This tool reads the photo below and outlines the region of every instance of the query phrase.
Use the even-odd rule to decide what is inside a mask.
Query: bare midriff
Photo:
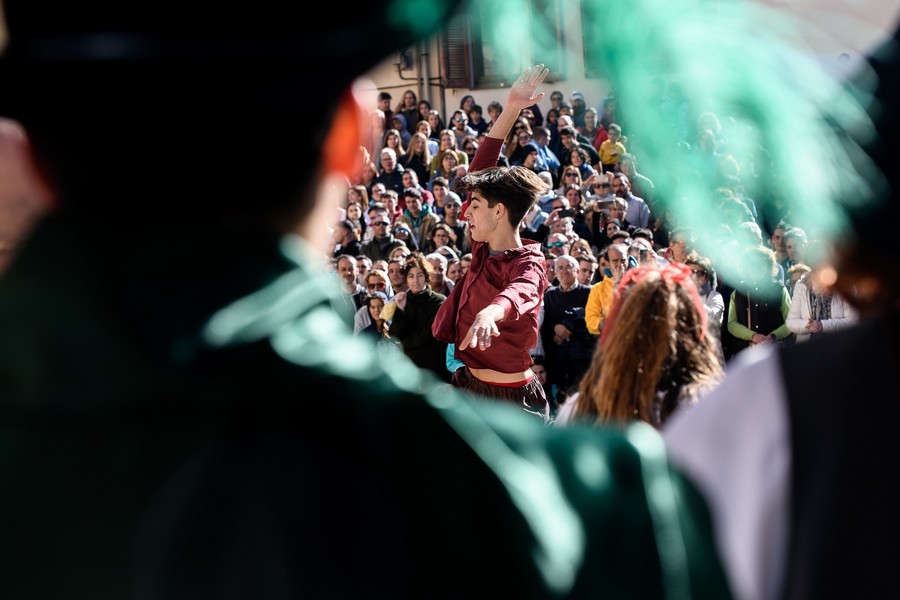
[[[488,383],[497,383],[508,384],[521,382],[523,384],[529,381],[534,375],[530,368],[522,372],[506,373],[487,368],[479,369],[470,367],[469,370],[474,377],[481,381]]]

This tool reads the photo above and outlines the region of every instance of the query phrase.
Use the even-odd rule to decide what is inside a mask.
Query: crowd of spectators
[[[554,413],[577,392],[614,304],[617,286],[631,268],[684,264],[698,290],[713,353],[722,368],[741,350],[756,344],[793,344],[856,321],[856,315],[845,301],[814,281],[829,259],[823,252],[808,260],[805,248],[814,242],[801,219],[789,213],[777,197],[752,198],[745,190],[756,190],[764,168],[729,148],[729,117],[706,110],[686,121],[691,112],[675,82],[664,88],[673,98],[660,104],[660,111],[677,109],[678,119],[660,119],[672,123],[680,159],[677,178],[695,178],[716,202],[714,224],[696,223],[678,217],[678,198],[670,198],[653,181],[658,178],[670,181],[674,175],[640,159],[641,143],[629,139],[627,110],[612,93],[591,108],[582,92],[573,91],[567,101],[559,89],[549,93],[549,109],[534,106],[521,112],[505,141],[498,164],[529,168],[547,182],[548,191],[522,221],[521,236],[542,243],[551,287],[546,291],[540,313],[541,339],[531,352],[546,377],[546,388]],[[461,198],[453,189],[503,106],[494,100],[484,109],[468,94],[445,120],[427,101],[423,111],[415,112],[415,95],[407,91],[393,111],[384,109],[391,96],[384,91],[375,115],[385,133],[364,152],[364,164],[359,181],[348,181],[347,200],[335,224],[333,260],[355,254],[360,262],[394,258],[394,250],[408,254],[403,260],[427,259],[430,291],[444,298],[465,272],[470,245],[466,221],[460,219]],[[365,327],[372,297],[361,293],[353,302]],[[391,321],[387,318],[378,332],[391,340]],[[406,282],[395,281],[394,294],[407,291]],[[397,114],[405,114],[405,131],[398,130]],[[448,359],[446,370],[457,368],[460,363]],[[358,207],[369,199],[364,216]],[[358,281],[366,287],[362,269]],[[436,369],[443,380],[449,375]]]

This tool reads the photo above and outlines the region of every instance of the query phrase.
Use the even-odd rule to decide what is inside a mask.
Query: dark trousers
[[[453,373],[451,384],[455,387],[459,388],[483,399],[495,399],[515,404],[527,412],[543,419],[545,423],[549,422],[549,405],[543,388],[535,377],[523,385],[515,387],[500,386],[479,380],[469,371],[468,367],[462,366]]]

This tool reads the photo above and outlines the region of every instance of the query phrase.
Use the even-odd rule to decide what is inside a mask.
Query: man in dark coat
[[[60,205],[25,242],[0,287],[0,598],[282,598],[669,597],[676,591],[698,599],[728,596],[700,497],[666,462],[657,434],[639,425],[626,431],[550,430],[513,407],[482,405],[444,387],[403,357],[387,363],[371,342],[354,336],[335,310],[336,279],[322,268],[334,203],[332,183],[355,172],[366,112],[376,96],[358,100],[350,91],[354,79],[399,48],[410,47],[450,17],[450,5],[437,0],[410,13],[371,1],[335,19],[305,23],[284,3],[264,0],[234,12],[195,2],[49,4],[40,0],[4,1],[10,44],[0,62],[0,113],[22,122]]]

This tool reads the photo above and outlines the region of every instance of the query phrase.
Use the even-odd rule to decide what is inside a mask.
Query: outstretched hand
[[[464,350],[468,348],[478,348],[483,351],[491,347],[492,338],[501,335],[496,323],[502,319],[505,311],[496,305],[491,304],[477,314],[472,324],[460,345],[460,349]]]
[[[516,112],[540,102],[544,95],[544,92],[537,92],[537,89],[541,84],[549,73],[549,69],[545,68],[543,64],[538,64],[526,70],[516,81],[510,89],[507,101],[507,105]]]

